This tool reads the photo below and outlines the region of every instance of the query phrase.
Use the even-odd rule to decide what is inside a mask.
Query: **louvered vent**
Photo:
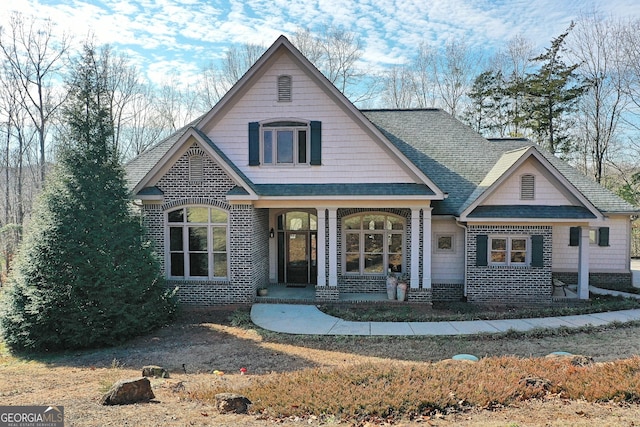
[[[204,177],[203,170],[203,157],[200,155],[193,155],[189,157],[189,182],[202,182]]]
[[[526,175],[522,175],[521,177],[520,200],[535,200],[535,176],[528,174]]]
[[[291,102],[291,76],[286,75],[278,76],[278,102]]]

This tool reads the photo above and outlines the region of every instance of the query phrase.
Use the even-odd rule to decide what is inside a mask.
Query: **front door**
[[[289,212],[278,217],[278,282],[290,285],[298,285],[315,284],[317,280],[316,242],[317,238],[315,215],[305,212]]]

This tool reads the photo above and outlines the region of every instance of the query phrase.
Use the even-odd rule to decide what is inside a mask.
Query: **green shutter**
[[[311,150],[310,165],[321,165],[321,121],[310,121],[310,140]]]
[[[532,235],[531,238],[532,245],[531,260],[531,267],[544,267],[544,258],[543,245],[544,239],[542,235]]]
[[[600,227],[598,231],[599,234],[598,239],[598,245],[601,246],[609,246],[609,227]]]
[[[248,127],[249,143],[249,166],[256,166],[260,164],[260,143],[259,132],[260,126],[258,122],[250,122]]]
[[[581,232],[581,228],[579,227],[570,227],[570,235],[569,246],[579,246],[580,236]]]
[[[476,235],[476,266],[488,266],[488,258],[487,254],[488,248],[488,235]]]

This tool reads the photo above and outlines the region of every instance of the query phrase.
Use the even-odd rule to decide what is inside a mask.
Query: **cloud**
[[[335,26],[357,33],[363,42],[363,59],[370,69],[409,61],[421,43],[428,43],[436,48],[451,40],[464,41],[470,48],[491,53],[501,48],[514,36],[521,35],[534,42],[537,51],[541,51],[575,19],[582,13],[598,8],[604,12],[622,17],[640,16],[640,3],[636,0],[562,0],[428,0],[221,0],[214,2],[207,0],[14,0],[0,2],[0,25],[6,25],[10,12],[18,10],[25,14],[51,18],[59,28],[73,32],[80,42],[89,34],[94,34],[98,42],[112,44],[116,49],[130,52],[155,81],[170,69],[193,73],[203,63],[222,57],[226,48],[233,43],[249,43],[268,46],[281,34],[292,35],[298,27],[308,28],[315,32],[321,31],[328,26]]]

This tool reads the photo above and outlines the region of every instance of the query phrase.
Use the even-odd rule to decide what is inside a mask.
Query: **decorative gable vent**
[[[535,176],[530,174],[526,174],[521,176],[520,197],[521,200],[535,200]]]
[[[277,84],[278,92],[278,102],[290,102],[292,95],[292,81],[291,76],[287,75],[278,76]]]
[[[196,183],[201,183],[204,179],[203,162],[204,156],[204,152],[200,149],[194,147],[189,150],[187,154],[189,159],[189,182]]]

